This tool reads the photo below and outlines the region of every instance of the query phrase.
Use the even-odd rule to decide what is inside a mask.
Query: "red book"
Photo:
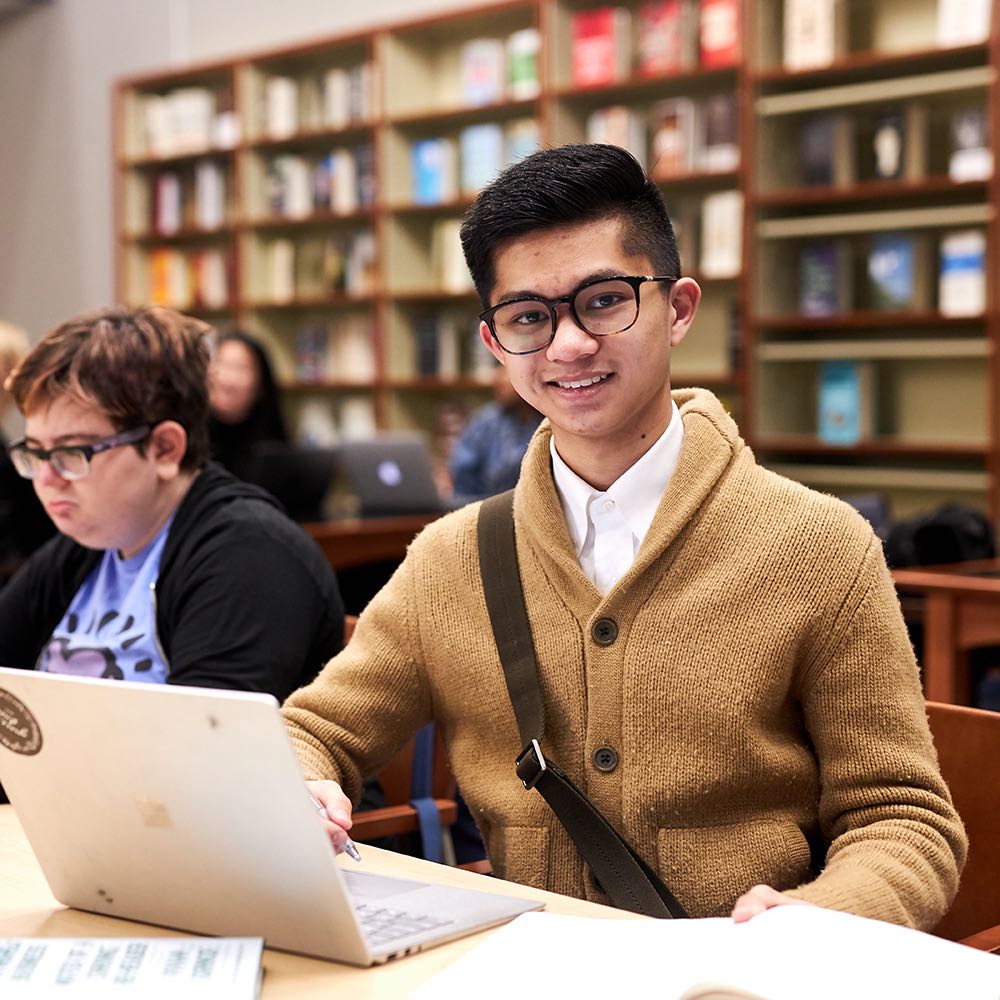
[[[628,76],[630,68],[630,12],[624,8],[610,7],[600,7],[594,9],[574,12],[572,16],[572,69],[573,83],[579,86],[592,86],[610,83]]]
[[[740,58],[741,45],[740,0],[701,0],[699,25],[700,63],[703,68],[722,68],[736,65]]]
[[[637,33],[637,73],[642,76],[655,76],[679,72],[693,67],[697,62],[697,25],[695,9],[690,0],[648,0],[640,6]]]

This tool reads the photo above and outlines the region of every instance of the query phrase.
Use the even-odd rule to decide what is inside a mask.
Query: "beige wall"
[[[264,0],[53,0],[49,3],[0,20],[0,317],[27,327],[34,338],[74,313],[112,303],[114,234],[112,228],[110,94],[117,77],[306,41],[313,38],[475,5],[467,0]]]

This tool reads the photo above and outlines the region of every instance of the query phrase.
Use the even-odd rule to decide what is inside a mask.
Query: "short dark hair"
[[[53,329],[27,354],[5,383],[21,412],[27,414],[65,395],[87,405],[97,405],[119,431],[172,419],[185,428],[188,443],[180,468],[196,471],[206,463],[209,455],[207,374],[211,326],[167,308],[153,307],[134,310],[108,309],[76,316]],[[146,441],[134,445],[143,454]]]
[[[538,151],[505,169],[477,198],[466,214],[460,233],[466,261],[484,308],[492,304],[489,300],[495,284],[495,254],[501,245],[512,238],[548,228],[618,217],[623,223],[622,242],[625,253],[646,255],[658,274],[680,276],[680,263],[674,232],[661,194],[655,183],[649,179],[640,163],[623,148],[605,144],[573,144]]]

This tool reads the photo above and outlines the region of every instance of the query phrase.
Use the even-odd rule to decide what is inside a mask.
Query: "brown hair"
[[[85,404],[99,406],[119,431],[172,419],[185,427],[188,446],[180,468],[190,471],[202,467],[209,457],[207,375],[211,326],[167,308],[155,307],[134,310],[108,309],[73,317],[50,332],[34,347],[7,379],[6,387],[24,415],[66,394]],[[145,442],[134,445],[143,454]]]

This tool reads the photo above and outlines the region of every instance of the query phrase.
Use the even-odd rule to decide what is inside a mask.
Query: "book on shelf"
[[[852,308],[852,279],[853,265],[850,243],[842,239],[818,239],[804,244],[799,251],[799,311],[802,315],[815,317],[830,316],[847,312]]]
[[[738,99],[735,91],[710,95],[702,100],[700,113],[702,130],[702,135],[699,147],[698,163],[702,170],[709,173],[731,172],[738,169],[740,161],[740,151],[738,131]]]
[[[513,100],[524,100],[534,98],[540,93],[541,87],[539,68],[541,37],[538,29],[531,27],[512,32],[505,42],[506,54],[507,96]]]
[[[295,244],[290,238],[281,237],[270,241],[266,248],[267,285],[270,300],[277,303],[290,303],[295,297]]]
[[[297,154],[289,153],[282,153],[273,157],[268,165],[265,181],[267,193],[268,206],[272,215],[283,218],[298,219],[309,217],[313,210],[313,174],[311,166],[305,158]]]
[[[264,85],[264,114],[265,134],[272,139],[280,139],[292,136],[298,130],[298,82],[292,77],[275,75],[267,78]]]
[[[411,168],[413,199],[417,204],[435,204],[452,200],[457,196],[457,146],[451,138],[425,138],[413,142],[411,146]]]
[[[742,264],[743,194],[738,190],[728,190],[706,194],[702,202],[701,221],[701,240],[700,271],[708,278],[731,278],[739,275]]]
[[[226,207],[226,174],[221,164],[213,159],[201,159],[194,166],[194,214],[196,227],[203,230],[214,230],[219,228],[225,223]]]
[[[524,118],[512,121],[508,124],[505,133],[505,165],[515,163],[539,149],[541,144],[541,138],[539,126],[537,120],[533,118]]]
[[[590,143],[602,143],[618,146],[629,151],[641,163],[645,163],[646,140],[645,125],[639,113],[626,105],[616,105],[609,107],[595,110],[588,115],[585,128],[586,141]]]
[[[182,223],[182,188],[180,175],[174,171],[168,171],[157,174],[153,183],[153,232],[166,236],[174,235],[180,230]]]
[[[695,0],[647,0],[639,6],[636,30],[637,60],[637,75],[648,77],[673,74],[696,68],[698,61],[698,9]]]
[[[353,440],[369,438],[375,435],[376,431],[375,415],[371,401],[367,398],[359,396],[350,396],[340,404],[339,414],[340,434],[344,439]]]
[[[741,49],[741,33],[740,12],[741,0],[700,0],[699,15],[699,62],[704,69],[734,67],[740,61]]]
[[[660,181],[692,173],[695,167],[698,126],[697,104],[690,97],[666,98],[653,104],[651,110],[651,174],[654,180]]]
[[[626,7],[602,6],[592,9],[574,11],[571,16],[571,54],[572,80],[575,85],[583,87],[607,84],[626,78],[630,72],[632,63],[631,12]]]
[[[364,295],[373,292],[376,282],[376,246],[373,232],[367,228],[355,233],[349,241],[345,259],[345,275],[344,279],[345,291],[352,295]]]
[[[871,237],[867,261],[869,307],[876,310],[917,310],[929,307],[929,290],[930,255],[927,240],[923,235],[906,232],[877,233]]]
[[[308,73],[297,77],[297,111],[296,118],[298,131],[316,131],[324,126],[325,111],[324,104],[323,81],[317,73]]]
[[[922,104],[914,101],[901,106],[886,107],[876,112],[872,121],[871,148],[871,166],[872,176],[878,179],[898,179],[917,180],[926,176],[927,148],[928,144],[926,107]]]
[[[988,40],[991,26],[991,0],[937,0],[936,38],[938,46],[943,48],[977,44]]]
[[[674,234],[681,265],[681,274],[685,274],[685,267],[690,268],[697,265],[692,264],[699,258],[698,249],[700,242],[701,214],[701,205],[695,200],[682,196],[675,202],[668,202],[667,207]]]
[[[377,194],[377,180],[375,167],[374,146],[367,141],[355,147],[353,153],[357,183],[357,200],[360,207],[369,208],[374,205]]]
[[[465,261],[460,239],[461,217],[436,220],[432,232],[431,245],[433,273],[440,289],[446,292],[463,293],[473,290],[472,279]]]
[[[362,313],[347,313],[340,316],[331,324],[329,342],[330,357],[327,368],[327,377],[360,384],[369,384],[375,378],[375,365],[372,323],[369,315]]]
[[[142,101],[142,110],[145,150],[148,155],[165,157],[203,151],[212,148],[215,138],[216,94],[206,87],[179,87],[167,93],[145,95]]]
[[[429,377],[438,375],[439,365],[439,348],[437,316],[433,314],[426,314],[416,319],[413,325],[413,343],[414,351],[413,370],[418,376]]]
[[[224,249],[217,247],[206,247],[195,251],[193,262],[195,290],[195,304],[201,308],[211,310],[220,310],[226,308],[230,301],[229,276],[231,268],[230,256]]]
[[[328,447],[336,445],[340,438],[340,432],[334,410],[334,406],[331,400],[320,395],[313,395],[299,405],[295,427],[295,439],[297,443],[307,446],[318,447]]]
[[[951,179],[959,182],[990,179],[993,173],[994,160],[990,136],[989,121],[985,104],[958,108],[952,111],[949,120],[949,149],[948,172]]]
[[[473,324],[473,329],[466,334],[466,342],[468,346],[466,361],[466,369],[468,376],[479,383],[492,384],[496,376],[498,362],[483,342],[478,329],[478,324]]]
[[[333,290],[327,282],[327,238],[321,235],[312,235],[297,239],[295,246],[294,276],[295,294],[299,297],[319,297]]]
[[[145,1000],[169,1000],[181,995],[190,1000],[255,1000],[259,995],[263,971],[262,964],[263,940],[259,938],[186,937],[0,938],[0,991],[6,1000],[59,997],[68,1000],[93,1000],[98,997],[141,998]]]
[[[854,120],[848,113],[837,111],[806,116],[801,123],[799,134],[799,178],[802,185],[810,186],[814,185],[844,187],[854,184],[856,177],[856,145]]]
[[[345,67],[330,67],[324,74],[323,81],[323,122],[329,129],[341,129],[347,127],[350,121],[348,93],[348,72]]]
[[[460,187],[462,194],[474,194],[491,182],[505,166],[505,140],[504,131],[500,123],[488,122],[469,125],[463,128],[459,135]]]
[[[360,187],[357,157],[348,148],[338,148],[329,155],[330,173],[330,194],[328,208],[336,214],[345,215],[352,213],[358,209],[360,204]]]
[[[187,254],[175,248],[159,247],[152,250],[149,256],[149,301],[151,305],[163,305],[182,310],[191,307],[194,302],[194,282],[192,272],[192,263]]]
[[[347,72],[347,119],[352,124],[368,121],[374,116],[377,103],[377,86],[378,76],[373,63],[368,60],[350,67]]]
[[[873,361],[829,360],[820,363],[818,377],[818,390],[817,435],[826,444],[850,446],[871,438],[875,432],[875,370]]]
[[[985,312],[987,285],[986,271],[987,249],[985,233],[977,229],[945,232],[940,239],[938,283],[938,310],[946,316],[975,316]]]
[[[498,102],[504,97],[506,81],[506,65],[505,42],[499,38],[475,38],[462,43],[459,54],[459,85],[462,102],[469,106],[479,106]]]
[[[815,68],[829,65],[847,52],[848,20],[848,0],[784,0],[783,35],[783,61],[786,68],[792,70]]]
[[[328,376],[327,367],[330,353],[329,349],[330,331],[327,326],[320,322],[307,322],[296,329],[294,337],[295,372],[298,380],[305,383],[320,383],[326,380]]]

